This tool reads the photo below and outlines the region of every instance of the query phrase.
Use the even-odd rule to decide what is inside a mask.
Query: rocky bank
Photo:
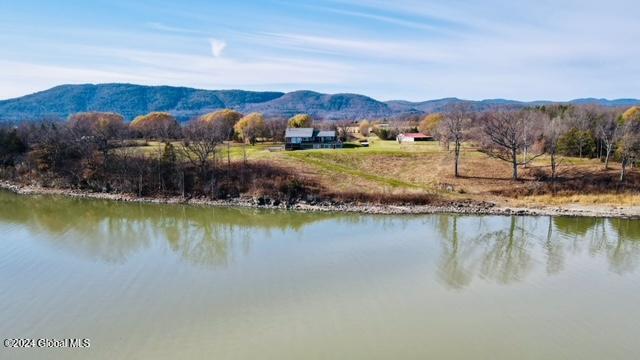
[[[140,197],[129,194],[105,193],[91,192],[72,189],[66,189],[48,188],[30,185],[21,185],[6,181],[0,181],[0,188],[20,195],[52,195],[82,198],[103,199],[116,201],[172,204],[184,204],[208,206],[247,207],[302,211],[345,212],[369,214],[430,214],[443,213],[477,215],[519,215],[540,216],[607,217],[640,219],[640,207],[612,207],[599,205],[589,206],[578,205],[527,207],[518,207],[504,206],[489,202],[467,201],[446,201],[433,205],[393,205],[345,203],[326,201],[298,201],[294,203],[286,203],[262,197],[242,197],[224,200],[212,200],[205,198],[160,197]]]

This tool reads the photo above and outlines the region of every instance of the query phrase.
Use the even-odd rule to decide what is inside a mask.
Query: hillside
[[[362,95],[354,94],[325,94],[309,91],[294,91],[286,94],[278,98],[267,102],[247,105],[243,108],[248,111],[259,111],[271,116],[283,116],[288,117],[298,113],[308,113],[318,118],[331,119],[356,119],[369,117],[374,118],[390,117],[398,114],[398,112],[394,112],[387,104]]]
[[[121,113],[127,120],[152,111],[168,111],[184,121],[212,110],[227,108],[232,108],[245,113],[255,111],[262,112],[270,116],[288,117],[296,113],[308,113],[317,118],[332,119],[389,118],[447,110],[447,107],[457,103],[467,103],[474,110],[484,110],[497,107],[521,107],[554,103],[549,101],[524,102],[502,99],[494,99],[478,101],[469,101],[456,98],[448,98],[418,102],[398,100],[382,102],[366,96],[357,94],[324,94],[311,91],[296,91],[288,93],[276,92],[259,92],[239,90],[205,90],[182,87],[160,86],[147,86],[128,84],[84,84],[80,85],[63,85],[22,97],[0,101],[0,121],[11,121],[36,120],[44,118],[53,118],[64,119],[74,113],[87,111],[105,111]],[[623,99],[613,100],[589,98],[569,101],[573,104],[596,104],[604,106],[628,106],[640,104],[639,99]]]
[[[121,113],[128,121],[139,115],[154,111],[168,111],[182,119],[186,119],[214,109],[243,107],[248,104],[268,101],[283,96],[281,92],[255,92],[239,90],[204,90],[182,87],[158,86],[146,86],[127,84],[85,84],[81,85],[62,85],[40,92],[14,99],[0,101],[0,120],[22,120],[42,118],[65,118],[74,113],[88,111],[104,111]]]

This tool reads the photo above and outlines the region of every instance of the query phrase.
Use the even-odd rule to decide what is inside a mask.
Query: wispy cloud
[[[289,90],[327,86],[333,84],[348,83],[357,79],[359,70],[340,63],[322,60],[299,60],[277,57],[265,57],[248,61],[242,61],[217,57],[167,52],[161,52],[122,48],[89,47],[86,49],[96,56],[109,57],[114,65],[100,65],[94,64],[90,67],[78,65],[68,65],[64,66],[35,63],[0,60],[0,83],[7,85],[0,88],[0,98],[14,97],[37,91],[60,84],[75,83],[130,82],[151,85],[189,86],[208,89],[235,88],[270,90]]]
[[[640,97],[640,49],[635,45],[640,28],[637,16],[640,6],[638,0],[611,0],[606,4],[577,0],[556,2],[525,0],[516,2],[503,0],[469,1],[431,0],[348,0],[223,2],[169,3],[162,7],[116,0],[105,3],[85,2],[71,8],[53,6],[43,0],[33,0],[42,2],[42,6],[10,1],[0,14],[0,41],[3,45],[3,55],[0,61],[0,97],[15,96],[61,83],[117,81],[191,86],[207,88],[241,88],[282,90],[302,88],[332,92],[358,92],[384,99],[403,98],[414,100],[451,96],[474,98],[506,97],[527,100],[542,98],[556,100],[585,96],[610,97]]]
[[[440,62],[452,59],[450,55],[437,48],[427,48],[425,43],[405,41],[389,41],[358,38],[321,36],[297,33],[264,33],[253,35],[255,41],[265,42],[275,47],[281,47],[294,50],[333,55],[372,60],[377,59],[393,60],[399,62],[413,61],[430,62]]]
[[[398,25],[404,27],[412,29],[428,30],[434,32],[451,33],[450,27],[431,23],[427,21],[415,21],[400,17],[385,15],[363,11],[347,10],[343,8],[339,8],[323,6],[308,6],[310,8],[327,12],[349,16],[356,17],[378,21],[394,25]]]
[[[150,22],[145,25],[151,29],[166,32],[184,34],[201,35],[205,34],[205,32],[198,30],[181,27],[167,25],[162,23],[156,22]]]

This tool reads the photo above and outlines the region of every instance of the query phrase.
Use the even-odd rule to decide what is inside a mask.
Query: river
[[[42,196],[22,196],[0,191],[0,334],[3,338],[90,338],[90,348],[22,349],[0,348],[1,359],[440,359],[638,359],[640,353],[640,221],[616,219],[442,215],[394,216],[295,212],[130,203]]]

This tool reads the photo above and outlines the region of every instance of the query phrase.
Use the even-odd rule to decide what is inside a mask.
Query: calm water
[[[0,348],[1,359],[41,358],[54,359],[391,359],[640,359],[640,228],[639,221],[537,217],[456,216],[372,216],[296,213],[134,204],[41,197],[22,197],[0,192],[0,338],[91,338],[90,349],[19,350]]]

